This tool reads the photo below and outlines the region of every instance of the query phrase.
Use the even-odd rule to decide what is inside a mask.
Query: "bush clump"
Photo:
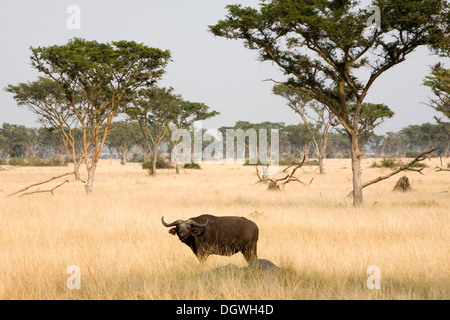
[[[23,158],[14,157],[9,160],[9,165],[14,166],[25,166],[25,159]]]
[[[287,157],[281,158],[279,161],[279,165],[289,165],[293,162],[298,160],[298,159],[294,157],[289,156]]]
[[[398,167],[402,164],[400,162],[393,158],[383,158],[381,161],[380,166],[382,167],[389,168],[393,168]]]
[[[244,163],[244,165],[265,165],[263,164],[262,164],[259,158],[255,159],[255,158],[251,159],[246,159]]]
[[[314,160],[316,159],[308,161],[307,165],[314,166],[318,166],[320,165],[318,160]]]
[[[375,162],[370,166],[373,168],[389,168],[394,169],[399,168],[399,167],[404,165],[404,163],[400,161],[393,158],[383,158],[379,164]],[[416,162],[409,167],[413,168],[424,168],[429,167],[424,163],[420,162]]]
[[[379,165],[377,162],[375,162],[370,166],[373,168],[394,168],[398,167],[402,165],[402,163],[397,160],[393,158],[384,158],[380,161]]]
[[[9,160],[9,165],[14,166],[34,166],[38,167],[49,166],[66,166],[67,162],[59,160],[60,159],[55,158],[43,159],[38,157],[34,157],[26,159],[24,158],[14,157]]]
[[[135,163],[143,163],[145,161],[144,157],[136,153],[133,153],[132,158],[131,156],[130,162]]]
[[[174,168],[173,164],[170,162],[165,160],[162,156],[158,156],[157,158],[156,165],[156,169],[170,169]],[[142,167],[145,171],[146,169],[151,176],[153,173],[153,159],[148,159],[150,160],[143,161],[142,163]]]
[[[409,167],[416,168],[424,168],[428,167],[425,163],[419,162],[417,162],[413,164]]]
[[[197,163],[192,161],[189,163],[185,163],[183,167],[183,168],[188,169],[201,169],[201,166]]]

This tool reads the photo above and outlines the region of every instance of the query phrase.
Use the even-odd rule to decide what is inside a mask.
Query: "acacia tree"
[[[285,127],[282,132],[280,136],[280,144],[282,145],[285,139],[288,148],[290,149],[290,155],[297,157],[301,157],[302,155],[306,155],[306,161],[308,161],[308,156],[311,143],[311,137],[309,132],[304,123],[301,123],[297,125],[290,125]],[[284,154],[281,151],[280,154]]]
[[[2,133],[2,128],[0,128],[0,159],[2,158],[3,154],[8,148],[8,142],[9,142],[7,137],[5,137]],[[6,156],[8,156],[7,154]]]
[[[112,155],[112,149],[117,149],[121,162],[121,164],[125,164],[127,161],[131,150],[142,137],[142,134],[139,125],[136,121],[126,122],[113,123],[111,126],[110,132],[105,143],[111,150]]]
[[[82,180],[79,173],[79,168],[83,160],[83,154],[80,149],[80,145],[76,140],[76,127],[77,123],[76,118],[71,110],[69,101],[60,85],[55,81],[49,78],[39,77],[39,79],[33,82],[24,83],[20,83],[16,85],[8,85],[5,89],[5,91],[12,93],[19,106],[25,106],[37,115],[39,123],[49,128],[53,128],[58,130],[64,145],[66,153],[73,163],[75,179]],[[85,103],[82,98],[80,92],[74,92],[74,102],[78,105]]]
[[[391,157],[395,156],[400,157],[405,157],[407,152],[408,142],[406,137],[403,132],[399,131],[401,132],[387,132],[386,135],[385,142],[384,142],[386,146],[385,148],[386,152],[385,153]]]
[[[380,158],[384,153],[384,149],[385,151],[387,141],[386,136],[382,135],[372,134],[368,140],[367,143],[372,151],[374,152],[375,156],[375,158]]]
[[[279,154],[279,131],[283,131],[285,127],[285,122],[272,122],[266,121],[259,123],[251,123],[247,121],[238,121],[231,127],[226,126],[219,128],[219,130],[226,141],[227,147],[227,152],[232,151],[227,157],[228,158],[234,157],[234,160],[247,158],[249,164],[258,164],[258,162],[267,165],[273,165],[272,160],[275,153]],[[274,139],[272,135],[273,133],[278,136]]]
[[[179,174],[179,162],[177,153],[178,149],[178,145],[181,141],[180,130],[186,130],[194,126],[194,122],[205,120],[214,117],[220,113],[216,111],[209,111],[209,107],[203,103],[187,101],[183,100],[180,95],[174,105],[173,116],[171,122],[175,130],[172,131],[172,136],[170,140],[172,147],[173,152],[175,152],[175,162],[176,174]]]
[[[420,125],[410,125],[401,129],[399,133],[404,136],[407,143],[407,156],[415,155],[416,154],[432,148],[438,148],[438,154],[444,154],[446,149],[448,150],[450,142],[450,138],[445,133],[445,131],[441,130],[441,126],[447,131],[450,129],[450,123],[440,123],[442,125],[428,123],[424,123]]]
[[[42,145],[43,149],[41,155],[43,158],[54,157],[58,162],[63,163],[68,156],[70,158],[66,151],[66,148],[60,134],[59,129],[42,127],[38,129],[38,130]]]
[[[321,175],[324,172],[323,167],[323,159],[326,157],[328,140],[333,127],[338,124],[336,117],[323,105],[312,99],[304,93],[298,90],[294,90],[287,86],[282,84],[278,84],[273,87],[272,92],[288,100],[288,106],[300,115],[310,135],[315,155],[317,156],[319,164],[319,171]],[[310,115],[309,111],[313,112],[314,116]]]
[[[156,176],[156,169],[158,149],[162,141],[169,131],[169,125],[176,115],[176,105],[179,97],[173,94],[173,88],[168,88],[151,87],[139,90],[127,106],[126,112],[131,120],[137,120],[144,136],[149,150],[152,150],[152,176]]]
[[[131,41],[119,41],[108,43],[101,43],[74,38],[65,45],[55,45],[47,47],[32,48],[31,63],[32,67],[43,73],[60,85],[69,102],[70,111],[78,121],[83,133],[83,156],[88,175],[85,187],[87,195],[92,192],[95,172],[110,126],[114,118],[121,110],[131,93],[143,87],[152,85],[163,75],[165,67],[170,58],[170,52],[150,47]],[[80,91],[85,103],[80,105],[76,97]]]
[[[283,83],[307,94],[312,98],[327,106],[344,127],[351,141],[351,153],[353,180],[353,204],[358,207],[363,205],[361,170],[362,149],[360,143],[360,126],[363,119],[362,107],[364,100],[375,81],[385,72],[405,60],[408,55],[421,45],[434,45],[441,41],[448,28],[447,20],[449,12],[446,0],[425,0],[421,1],[401,0],[373,0],[372,5],[380,8],[380,15],[375,17],[379,22],[379,26],[368,26],[373,13],[358,7],[358,2],[351,0],[336,1],[322,0],[274,0],[261,2],[258,9],[236,5],[228,5],[228,14],[225,19],[210,27],[210,31],[217,36],[233,39],[242,39],[246,47],[258,51],[261,60],[274,62],[288,78]],[[361,71],[365,71],[365,76],[360,76]],[[355,105],[352,110],[349,102]]]
[[[1,144],[0,149],[5,153],[7,161],[9,161],[11,157],[25,157],[26,149],[25,145],[28,137],[27,128],[22,125],[17,125],[4,123],[0,129],[0,134],[3,138],[0,139]]]
[[[443,118],[449,120],[450,120],[450,69],[446,69],[442,67],[440,63],[439,63],[433,67],[430,75],[425,78],[423,84],[430,87],[435,97],[430,99],[427,105],[432,108],[441,113],[444,117],[435,117],[435,119],[442,129],[448,136],[450,139],[450,131],[446,127]]]

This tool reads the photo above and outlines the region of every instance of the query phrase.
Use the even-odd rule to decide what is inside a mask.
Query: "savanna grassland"
[[[203,170],[190,170],[175,176],[174,170],[158,170],[158,177],[151,177],[137,164],[121,165],[117,162],[101,161],[97,170],[93,195],[86,196],[83,185],[69,177],[70,182],[55,190],[54,197],[50,193],[8,197],[9,193],[30,184],[68,171],[71,167],[25,168],[3,166],[0,171],[0,299],[446,299],[450,298],[450,216],[450,172],[437,172],[433,170],[440,160],[425,161],[424,176],[414,172],[405,172],[411,182],[413,190],[407,193],[391,192],[395,182],[403,173],[364,189],[364,209],[353,208],[347,194],[351,189],[350,160],[325,160],[325,175],[316,174],[316,167],[303,167],[296,175],[305,182],[314,177],[313,183],[307,187],[295,182],[287,184],[283,192],[266,191],[264,184],[253,185],[257,180],[254,167],[234,165],[202,165]],[[162,215],[168,222],[204,214],[244,216],[256,222],[260,230],[258,258],[269,259],[281,268],[275,271],[250,271],[246,269],[219,271],[214,268],[232,263],[244,268],[246,263],[241,253],[230,257],[210,256],[204,265],[200,265],[190,249],[169,233],[160,221]],[[377,265],[381,272],[381,289],[368,290],[366,270],[371,265]],[[67,267],[76,264],[80,269],[81,289],[68,290],[66,283],[68,278]],[[364,161],[363,180],[367,181],[389,171],[382,168],[368,168],[374,160],[368,159]]]

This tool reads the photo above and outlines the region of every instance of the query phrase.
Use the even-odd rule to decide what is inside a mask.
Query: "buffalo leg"
[[[257,246],[255,242],[254,244],[246,246],[242,251],[243,255],[247,262],[248,263],[253,260],[257,259]]]
[[[208,256],[209,255],[205,254],[198,253],[196,256],[198,259],[200,263],[205,263],[208,257]]]

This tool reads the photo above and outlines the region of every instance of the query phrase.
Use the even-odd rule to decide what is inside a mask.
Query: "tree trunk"
[[[74,161],[73,163],[74,165],[74,171],[75,181],[81,181],[82,179],[81,180],[79,169],[80,171],[81,162]]]
[[[175,167],[176,171],[176,174],[180,174],[180,165],[177,160],[176,165],[176,169]]]
[[[121,151],[121,158],[120,156],[121,160],[121,164],[124,165],[127,163],[127,152],[123,151],[122,153]]]
[[[324,173],[323,166],[323,156],[319,155],[318,157],[319,167],[319,173],[322,174]]]
[[[85,185],[86,194],[88,195],[92,193],[93,191],[93,186],[94,176],[96,168],[97,163],[93,163],[91,167],[89,168],[88,169],[88,177],[87,181]]]
[[[363,204],[362,186],[361,175],[361,161],[362,155],[359,148],[358,135],[353,133],[351,136],[351,153],[352,163],[353,185],[353,205],[356,207],[361,207]]]
[[[155,177],[156,175],[156,170],[157,156],[157,152],[158,146],[155,146],[154,149],[153,154],[152,175],[153,176]]]
[[[303,153],[306,157],[306,163],[310,162],[309,161],[309,145],[305,145],[303,148]]]

